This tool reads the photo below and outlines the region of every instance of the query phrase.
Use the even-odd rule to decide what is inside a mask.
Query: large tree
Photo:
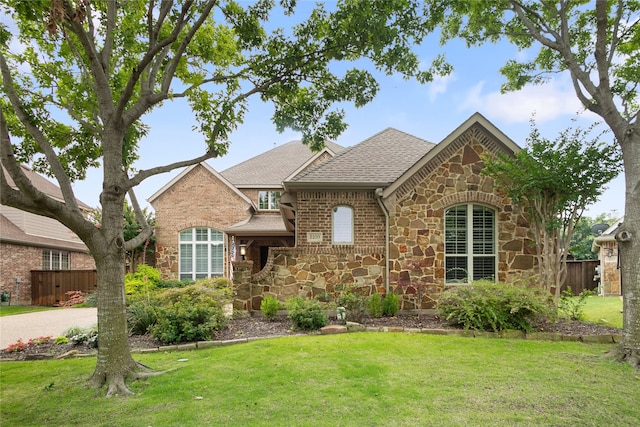
[[[527,85],[543,83],[552,75],[566,71],[570,77],[577,97],[585,108],[601,117],[610,128],[623,153],[626,195],[624,224],[616,236],[621,252],[621,273],[624,290],[623,338],[617,352],[619,357],[640,368],[640,116],[638,85],[640,78],[640,3],[636,0],[605,0],[585,1],[569,0],[549,1],[527,0],[430,0],[426,2],[429,12],[425,26],[441,25],[442,43],[454,38],[462,38],[471,46],[506,40],[522,49],[537,52],[529,61],[510,60],[501,70],[507,81],[503,86],[504,91],[517,90]]]
[[[123,282],[126,251],[139,246],[152,232],[135,199],[134,188],[148,177],[207,160],[225,154],[230,133],[242,122],[251,96],[274,104],[273,120],[277,129],[291,128],[301,132],[303,141],[317,150],[326,138],[335,138],[345,127],[340,101],[362,106],[374,97],[378,87],[372,73],[356,68],[337,73],[329,65],[365,58],[383,73],[399,73],[426,82],[439,67],[420,72],[419,61],[410,48],[420,40],[423,29],[413,13],[422,6],[415,0],[342,0],[329,11],[318,5],[304,20],[295,15],[295,0],[282,0],[278,7],[273,0],[240,3],[229,0],[149,0],[145,1],[77,0],[2,0],[3,10],[11,19],[8,25],[0,24],[0,69],[2,76],[0,107],[0,160],[18,188],[10,187],[4,174],[0,174],[1,203],[59,220],[83,239],[95,259],[98,273],[97,303],[100,346],[91,384],[98,387],[108,383],[107,395],[130,393],[125,380],[138,375],[140,367],[132,358],[127,341]],[[179,98],[187,99],[204,140],[202,156],[144,170],[135,170],[136,150],[148,130],[141,120],[153,109]],[[101,209],[102,221],[99,228],[84,217],[73,194],[72,181],[84,178],[88,167],[102,167]],[[20,162],[56,178],[65,201],[51,199],[34,188],[21,171]],[[128,193],[142,231],[131,240],[124,239],[122,221],[124,201]],[[275,13],[296,18],[299,22],[290,28],[266,30]],[[188,128],[193,123],[175,123]]]

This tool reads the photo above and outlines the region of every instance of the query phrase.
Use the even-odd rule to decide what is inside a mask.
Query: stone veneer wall
[[[246,219],[249,214],[247,210],[247,203],[243,200],[231,189],[219,180],[202,166],[198,166],[162,194],[152,204],[156,214],[156,221],[158,225],[155,229],[156,241],[156,266],[160,271],[164,279],[177,278],[179,273],[178,258],[178,233],[182,230],[195,227],[205,227],[220,230]],[[225,266],[229,257],[230,243],[226,237],[225,246]]]
[[[445,290],[444,215],[446,209],[459,204],[474,203],[485,205],[496,210],[498,257],[498,281],[506,281],[530,275],[534,266],[535,250],[527,222],[520,210],[513,206],[508,198],[494,188],[493,179],[481,174],[483,163],[481,156],[499,149],[497,144],[481,126],[475,126],[452,143],[396,191],[396,201],[386,202],[390,212],[390,282],[400,288],[396,293],[419,296],[421,308],[433,308],[439,296]]]
[[[369,295],[376,292],[384,293],[384,247],[350,246],[348,247],[320,248],[271,248],[268,264],[259,273],[248,276],[246,270],[251,271],[252,263],[234,262],[234,284],[237,290],[236,300],[234,304],[235,309],[259,310],[264,295],[271,295],[283,302],[296,294],[306,298],[311,298],[323,293],[333,294],[341,288],[337,285],[346,284],[354,285],[362,295]]]
[[[618,249],[616,241],[606,241],[601,243],[599,256],[601,269],[601,281],[602,293],[607,296],[612,295],[622,295],[622,290],[620,286],[620,271],[617,266],[618,262]],[[607,255],[610,248],[613,251],[611,256]]]
[[[27,305],[31,304],[31,270],[42,270],[42,254],[43,248],[30,246],[1,243],[0,248],[2,255],[0,258],[0,292],[5,291],[11,293],[11,304]],[[79,252],[65,251],[69,253],[70,269],[75,270],[95,270],[95,262],[92,256],[87,253]],[[20,279],[21,283],[16,287],[16,278]],[[16,294],[17,287],[19,295]]]

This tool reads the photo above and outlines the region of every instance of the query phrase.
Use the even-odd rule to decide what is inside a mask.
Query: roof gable
[[[410,167],[394,182],[383,190],[383,198],[386,198],[409,182],[415,175],[426,167],[432,162],[435,168],[441,161],[447,150],[451,148],[456,144],[464,144],[462,137],[467,133],[473,131],[474,127],[487,133],[493,137],[492,140],[497,144],[497,148],[507,153],[514,154],[521,149],[518,145],[482,115],[476,112],[446,137],[432,150],[427,153]]]
[[[434,144],[393,128],[388,128],[349,148],[323,163],[290,178],[285,184],[287,188],[316,188],[320,187],[371,188],[388,185],[400,177],[404,171],[433,148]]]
[[[190,166],[185,169],[147,199],[147,201],[151,204],[170,188],[181,180],[197,167],[200,166],[228,187],[245,202],[255,209],[254,203],[245,195],[241,192],[223,176],[205,162],[201,162]]]
[[[343,146],[327,141],[325,143],[325,148],[317,153],[313,153],[308,146],[297,140],[286,143],[229,168],[220,173],[234,185],[240,188],[280,188],[284,180],[292,174],[308,165],[324,152],[333,155],[344,150]]]

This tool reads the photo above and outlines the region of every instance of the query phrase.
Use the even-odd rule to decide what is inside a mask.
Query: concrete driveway
[[[42,336],[53,336],[54,338],[61,335],[67,328],[75,326],[82,327],[88,327],[97,324],[97,308],[63,308],[59,309],[0,317],[0,348],[4,349],[10,344],[15,342],[21,338],[25,343],[31,338],[36,338]]]

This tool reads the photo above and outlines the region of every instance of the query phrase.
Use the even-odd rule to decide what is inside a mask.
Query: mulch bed
[[[292,331],[290,321],[285,317],[279,317],[271,321],[265,320],[259,312],[258,315],[232,319],[224,330],[217,333],[213,340],[220,341],[249,338],[253,338],[299,334],[299,331]],[[27,346],[24,351],[16,352],[8,352],[4,349],[0,350],[0,360],[35,360],[60,357],[62,355],[74,356],[87,354],[91,355],[96,353],[96,349],[83,345],[64,344],[60,345],[51,342],[34,346]],[[438,316],[425,314],[419,315],[405,315],[388,318],[365,318],[360,322],[366,327],[389,327],[423,329],[460,329],[449,325]],[[543,322],[535,325],[535,330],[541,332],[552,332],[575,336],[609,335],[622,333],[619,329],[602,325],[561,319],[555,323]],[[136,350],[156,348],[164,345],[149,335],[140,336],[135,334],[129,340],[131,349]],[[338,324],[334,320],[329,323]]]

